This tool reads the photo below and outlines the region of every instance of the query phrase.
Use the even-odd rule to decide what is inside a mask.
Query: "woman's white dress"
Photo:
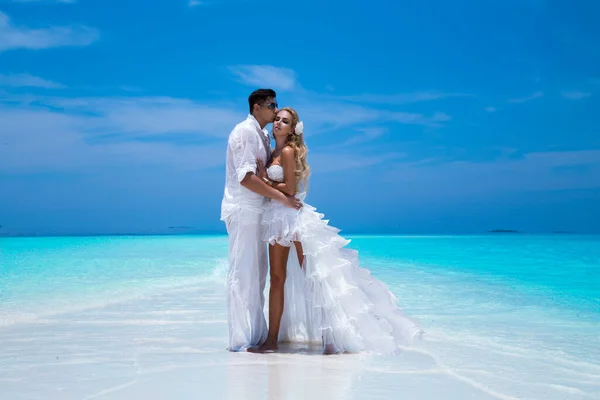
[[[384,283],[374,278],[367,269],[360,267],[357,251],[345,247],[350,241],[339,235],[339,229],[332,227],[315,208],[304,202],[300,211],[290,208],[277,201],[270,201],[265,206],[263,214],[263,240],[272,244],[277,243],[291,247],[288,261],[283,313],[279,341],[322,341],[326,353],[369,351],[387,354],[396,352],[403,347],[411,344],[424,333],[418,325],[407,317],[397,305],[397,299]],[[283,168],[279,165],[272,165],[267,170],[268,177],[274,181],[283,182]],[[305,259],[301,268],[292,241],[301,242]],[[306,194],[298,194],[299,199],[304,200]]]

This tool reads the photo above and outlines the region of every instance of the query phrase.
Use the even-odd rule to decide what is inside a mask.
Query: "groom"
[[[300,209],[301,203],[294,197],[288,196],[268,185],[256,175],[258,161],[266,165],[270,155],[270,139],[265,126],[274,121],[277,111],[276,92],[270,89],[258,89],[250,94],[248,100],[250,113],[245,120],[236,125],[229,135],[226,157],[226,179],[221,208],[221,220],[225,222],[229,238],[229,267],[227,279],[227,303],[230,351],[245,351],[251,346],[262,344],[266,339],[268,330],[263,310],[264,306],[264,291],[268,266],[266,243],[262,241],[260,217],[263,205],[268,198],[280,201],[289,207]]]

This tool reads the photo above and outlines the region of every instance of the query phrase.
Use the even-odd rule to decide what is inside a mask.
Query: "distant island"
[[[515,230],[499,229],[495,229],[493,230],[489,230],[488,233],[522,233],[522,232]]]

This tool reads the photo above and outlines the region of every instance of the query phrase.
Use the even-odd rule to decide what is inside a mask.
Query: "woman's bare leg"
[[[297,241],[294,241],[294,244],[296,251],[299,263],[301,268],[303,268],[304,258],[303,250],[301,242]]]
[[[269,245],[270,271],[269,313],[269,328],[267,340],[258,350],[259,352],[274,351],[278,349],[278,339],[281,319],[284,307],[284,288],[286,277],[286,269],[290,248],[276,244],[274,245]]]

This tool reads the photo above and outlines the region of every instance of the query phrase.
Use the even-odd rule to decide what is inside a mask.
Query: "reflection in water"
[[[328,400],[340,400],[350,398],[352,387],[365,365],[364,356],[356,355],[337,355],[325,356],[321,354],[321,344],[310,345],[304,344],[282,344],[278,353],[263,354],[237,353],[231,353],[228,369],[228,386],[226,398],[231,400],[248,399],[290,400],[312,398],[324,398]]]

